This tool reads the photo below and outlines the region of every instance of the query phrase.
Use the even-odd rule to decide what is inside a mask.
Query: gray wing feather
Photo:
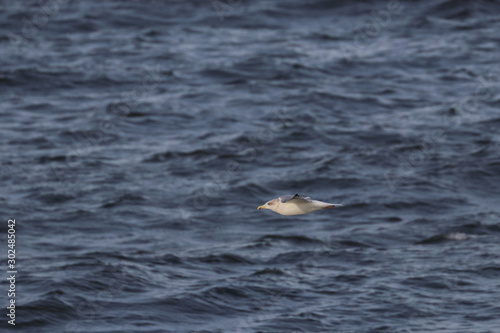
[[[293,200],[296,200],[309,202],[310,200],[310,198],[308,197],[301,197],[300,195],[296,194],[294,195],[286,195],[279,197],[280,201],[283,203]]]
[[[282,203],[288,202],[286,201],[289,201],[295,197],[294,195],[285,195],[280,197],[279,198]]]

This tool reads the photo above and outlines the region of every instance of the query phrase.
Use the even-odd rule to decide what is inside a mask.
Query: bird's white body
[[[281,215],[301,215],[313,212],[318,210],[325,209],[333,208],[338,207],[343,205],[337,204],[328,203],[316,200],[312,200],[308,197],[300,197],[297,193],[295,196],[291,195],[284,196],[271,200],[267,202],[263,205],[258,207],[258,209],[269,209]]]

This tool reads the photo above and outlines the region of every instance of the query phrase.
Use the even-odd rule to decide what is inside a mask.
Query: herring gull
[[[302,197],[297,194],[293,195],[285,195],[271,200],[267,202],[263,205],[258,207],[257,209],[269,209],[279,214],[284,215],[301,215],[313,212],[322,209],[326,209],[338,207],[342,206],[342,204],[334,204],[310,199],[310,197]]]

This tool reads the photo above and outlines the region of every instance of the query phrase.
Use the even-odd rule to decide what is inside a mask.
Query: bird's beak
[[[262,206],[258,206],[257,209],[259,210],[265,208]]]

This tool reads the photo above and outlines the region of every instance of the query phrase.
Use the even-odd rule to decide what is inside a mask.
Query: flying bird
[[[270,200],[263,205],[256,208],[259,209],[269,209],[279,214],[284,215],[301,215],[313,212],[322,209],[327,209],[344,206],[341,204],[334,204],[310,199],[310,197],[302,197],[297,194],[293,195],[286,195]]]

